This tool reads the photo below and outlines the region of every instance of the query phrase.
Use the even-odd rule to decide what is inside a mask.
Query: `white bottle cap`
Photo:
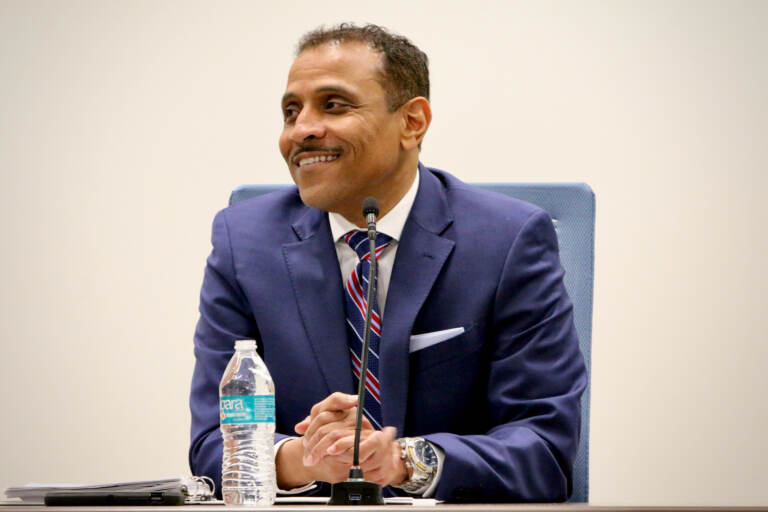
[[[256,350],[257,345],[255,340],[235,340],[235,350]]]

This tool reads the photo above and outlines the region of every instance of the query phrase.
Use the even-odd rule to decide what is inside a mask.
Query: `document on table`
[[[151,480],[88,484],[72,484],[30,483],[23,486],[11,487],[5,490],[5,495],[10,500],[3,500],[1,504],[43,504],[47,493],[53,492],[60,493],[64,492],[81,493],[85,491],[101,492],[152,491],[168,491],[179,489],[187,495],[186,504],[223,504],[223,501],[213,499],[213,487],[200,477],[186,477]],[[297,496],[278,496],[275,504],[326,504],[329,497]],[[417,506],[433,506],[441,502],[438,500],[407,497],[384,497],[385,504],[394,504]]]
[[[30,483],[23,486],[10,487],[5,490],[5,496],[10,499],[17,498],[26,504],[43,504],[47,493],[66,493],[99,492],[118,492],[141,491],[146,492],[179,490],[187,496],[186,502],[209,502],[213,496],[212,484],[207,483],[206,479],[199,477],[179,477],[179,478],[90,484]]]

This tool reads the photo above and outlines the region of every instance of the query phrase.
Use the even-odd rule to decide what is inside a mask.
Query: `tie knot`
[[[361,261],[364,261],[370,258],[370,243],[368,239],[368,232],[365,230],[353,230],[344,235],[344,240],[357,254]],[[383,233],[377,233],[376,242],[376,258],[380,255],[384,248],[388,246],[391,240],[391,237]]]

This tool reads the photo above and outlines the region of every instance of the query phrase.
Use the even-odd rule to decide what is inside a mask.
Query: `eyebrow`
[[[326,85],[318,88],[313,91],[314,94],[321,93],[333,92],[338,93],[351,98],[356,98],[353,92],[341,86],[335,85]],[[286,92],[283,96],[281,100],[281,104],[284,104],[288,101],[296,98],[298,96],[291,92]]]

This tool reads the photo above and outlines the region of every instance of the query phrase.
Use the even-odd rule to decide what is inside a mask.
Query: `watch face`
[[[437,457],[434,450],[431,445],[427,442],[423,440],[419,440],[415,443],[414,450],[418,458],[422,463],[431,468],[436,466],[438,462]]]

